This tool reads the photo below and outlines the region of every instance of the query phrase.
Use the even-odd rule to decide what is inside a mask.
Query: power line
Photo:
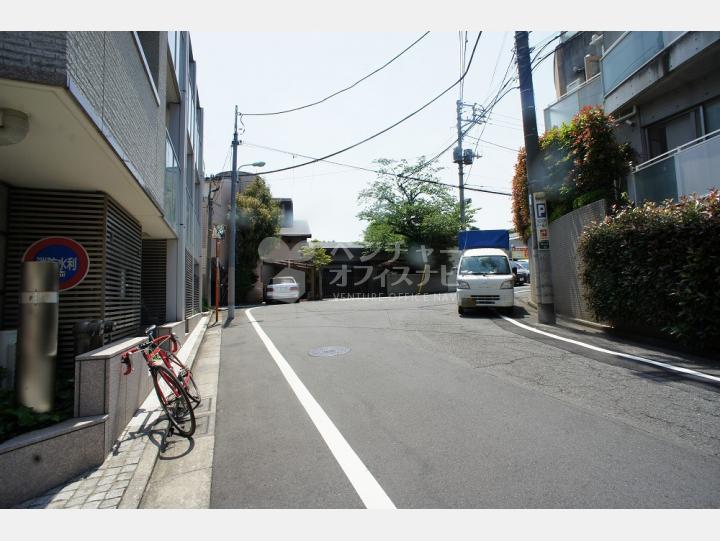
[[[337,91],[322,99],[305,105],[289,109],[271,112],[257,113],[241,113],[241,116],[270,116],[284,114],[308,108],[322,103],[336,96],[353,88],[370,77],[387,67],[427,36],[430,32],[426,32],[411,44],[387,62],[367,75],[358,80],[349,86]]]
[[[456,188],[456,185],[428,179],[417,178],[413,176],[379,171],[375,169],[330,160],[313,158],[309,156],[294,152],[258,144],[243,142],[244,145],[285,154],[290,155],[313,159],[313,163],[324,162],[349,168],[374,173],[374,174],[391,176],[408,180],[412,180],[432,184]],[[421,166],[413,171],[410,175],[414,175],[434,161],[437,157],[451,148],[457,142],[456,138],[452,143],[435,157],[430,160],[426,160]],[[466,188],[472,191],[510,196],[511,194],[499,191],[476,188]],[[258,176],[264,173],[257,173]]]
[[[482,32],[478,36],[475,43],[466,69],[461,78],[422,106],[398,121],[382,130],[358,142],[337,151],[304,163],[268,171],[259,172],[258,175],[262,174],[266,175],[297,168],[312,164],[318,161],[322,161],[345,152],[361,145],[389,131],[417,114],[426,108],[446,94],[464,80],[471,66]]]

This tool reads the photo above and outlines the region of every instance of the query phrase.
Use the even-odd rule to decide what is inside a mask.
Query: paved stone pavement
[[[140,408],[126,430],[121,436],[104,462],[99,468],[86,472],[66,484],[56,487],[39,497],[29,500],[18,506],[20,508],[118,508],[139,469],[139,465],[144,454],[156,454],[157,450],[152,448],[160,444],[164,427],[155,422],[162,412],[153,393],[143,406],[155,405],[153,409]]]
[[[219,323],[208,328],[198,353],[193,370],[194,377],[203,400],[195,411],[197,426],[196,431],[192,438],[186,438],[174,435],[167,439],[165,447],[161,450],[139,506],[141,508],[208,508],[210,504],[210,494],[215,436],[215,415],[218,378],[220,363],[220,349],[222,328]]]
[[[87,471],[69,482],[53,488],[44,494],[20,504],[15,508],[80,508],[85,509],[104,508],[138,508],[155,465],[160,449],[166,444],[167,420],[160,419],[163,413],[156,395],[152,391],[134,416],[100,467]],[[196,343],[187,345],[192,349],[188,352],[186,361],[192,366],[203,340],[204,329]],[[198,325],[207,325],[208,318]],[[200,386],[201,394],[204,389]]]

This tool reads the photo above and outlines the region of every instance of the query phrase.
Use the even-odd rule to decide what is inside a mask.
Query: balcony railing
[[[607,50],[601,60],[601,70],[604,95],[606,96],[624,81],[684,33],[679,31],[632,31],[626,33]]]
[[[645,201],[659,202],[669,198],[677,201],[680,196],[693,194],[704,195],[714,188],[720,187],[720,129],[672,150],[635,167],[629,182],[629,194],[632,200],[639,204]]]
[[[567,123],[584,107],[589,105],[594,106],[603,104],[603,95],[600,75],[598,74],[577,87],[563,96],[544,110],[545,126],[546,130]]]

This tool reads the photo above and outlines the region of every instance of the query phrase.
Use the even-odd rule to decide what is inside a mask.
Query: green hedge
[[[585,230],[580,240],[578,249],[582,262],[582,275],[590,308],[598,318],[617,326],[645,327],[674,338],[683,344],[699,350],[720,347],[720,191],[715,191],[703,198],[685,198],[676,204],[668,202],[662,205],[648,203],[639,207],[624,209]]]

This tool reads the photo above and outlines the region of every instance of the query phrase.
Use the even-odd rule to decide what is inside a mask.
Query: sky
[[[207,175],[231,169],[230,151],[235,105],[245,114],[283,110],[313,102],[351,84],[384,64],[423,34],[422,30],[400,33],[332,32],[191,32],[201,104],[204,108],[204,149],[205,169]],[[458,32],[432,32],[392,64],[350,90],[323,103],[300,111],[275,116],[241,117],[244,127],[238,152],[238,165],[264,161],[265,168],[243,167],[244,171],[272,170],[308,161],[295,153],[317,158],[339,150],[391,125],[430,100],[458,79],[461,72],[461,40]],[[308,220],[314,239],[329,241],[360,241],[367,223],[358,219],[357,194],[376,178],[376,174],[322,162],[265,176],[275,197],[292,197],[295,218]],[[373,161],[379,158],[406,159],[413,164],[421,154],[431,158],[456,138],[456,104],[460,92],[457,87],[412,118],[384,134],[330,160],[374,169]],[[477,149],[482,158],[477,158],[465,183],[509,193],[517,152],[490,143],[516,149],[523,145],[519,91],[512,91],[494,108]],[[463,87],[463,102],[485,104],[496,93],[511,59],[514,42],[513,31],[483,32]],[[511,197],[466,191],[474,207],[478,209],[474,225],[482,229],[511,228]],[[542,110],[555,100],[552,55],[533,72],[539,134],[544,130]],[[435,163],[442,167],[439,179],[457,186],[458,173],[449,150]],[[545,43],[555,32],[531,32],[530,45]],[[479,32],[468,31],[467,60]],[[464,147],[475,148],[475,139],[465,138]],[[477,137],[483,127],[477,126],[468,135]],[[291,153],[287,154],[260,147],[270,147]],[[517,74],[513,63],[510,74]]]

